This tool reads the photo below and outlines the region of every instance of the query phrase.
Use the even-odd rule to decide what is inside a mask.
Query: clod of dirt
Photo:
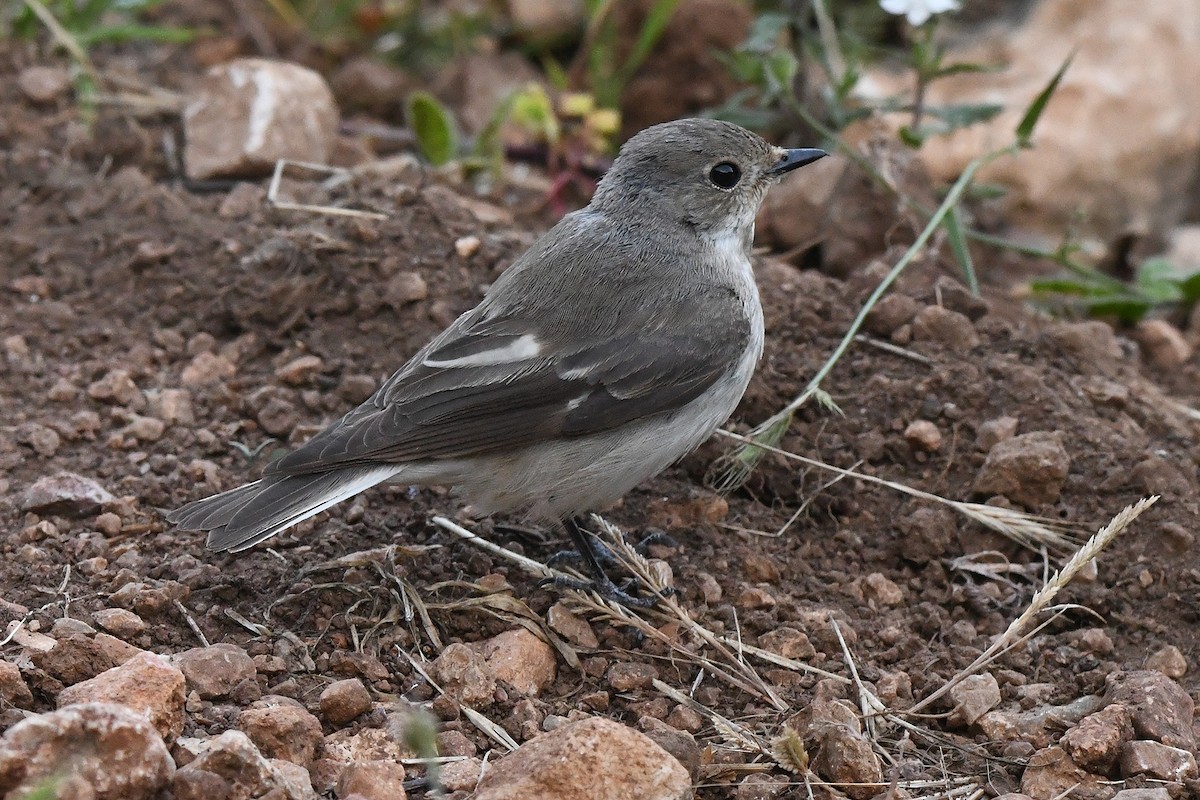
[[[632,797],[648,800],[681,800],[692,797],[691,780],[687,771],[678,760],[644,734],[605,718],[590,718],[577,722],[565,724],[526,743],[493,765],[479,785],[475,800],[615,800]]]
[[[570,611],[566,604],[561,601],[552,605],[546,614],[547,624],[553,631],[561,636],[574,646],[589,649],[595,649],[599,646],[599,642],[591,626],[587,621]]]
[[[211,699],[229,696],[245,681],[255,681],[257,672],[253,659],[240,647],[225,642],[209,646],[193,648],[177,654],[172,658],[186,678],[188,690],[197,692],[202,699]]]
[[[1055,746],[1039,750],[1030,759],[1021,780],[1021,792],[1034,798],[1051,798],[1063,796],[1067,793],[1082,800],[1109,800],[1116,792],[1103,778],[1089,773],[1074,763],[1061,747]]]
[[[535,696],[550,686],[554,681],[557,674],[557,660],[554,648],[523,627],[504,632],[473,646],[480,652],[489,670],[495,677],[511,686],[523,695]]]
[[[765,633],[759,637],[758,646],[775,653],[786,658],[802,660],[806,660],[816,655],[816,650],[806,634],[794,628],[786,626],[782,626],[776,629]]]
[[[927,420],[916,420],[909,424],[904,431],[904,438],[914,450],[926,453],[933,453],[941,449],[944,437],[937,425]]]
[[[950,698],[954,705],[949,722],[954,725],[972,726],[981,717],[1001,702],[1001,694],[997,680],[990,672],[977,675],[969,676],[952,688],[949,693]]]
[[[920,309],[918,302],[907,294],[892,293],[885,296],[873,307],[866,317],[865,326],[868,331],[882,337],[889,337],[901,326],[910,323]]]
[[[164,739],[169,742],[182,733],[184,720],[184,676],[166,657],[144,652],[92,678],[67,687],[59,694],[58,701],[60,708],[81,704],[112,703],[119,704],[145,715]]]
[[[1133,331],[1133,336],[1140,346],[1144,357],[1152,364],[1163,369],[1172,369],[1177,368],[1189,361],[1193,353],[1193,347],[1187,342],[1181,330],[1165,320],[1152,319],[1140,322]]]
[[[264,755],[270,758],[284,760],[307,768],[312,765],[315,756],[323,741],[323,733],[319,720],[304,708],[290,700],[285,703],[247,709],[238,715],[237,727],[249,737]]]
[[[481,654],[471,647],[458,643],[449,644],[431,665],[431,671],[448,696],[465,705],[475,708],[485,707],[493,701],[496,688],[496,677]]]
[[[183,118],[186,141],[184,156],[186,173],[194,180],[223,177],[267,175],[280,158],[327,164],[336,139],[339,114],[331,90],[319,74],[297,64],[261,59],[239,59],[211,68],[196,92],[188,98]]]
[[[10,728],[0,741],[0,796],[15,796],[19,790],[29,791],[41,781],[70,769],[74,780],[82,784],[80,796],[90,796],[100,800],[140,800],[151,797],[168,784],[175,773],[175,765],[165,745],[152,724],[140,713],[121,705],[101,703],[88,703],[30,717]]]
[[[1123,777],[1128,778],[1139,775],[1152,779],[1179,783],[1197,776],[1197,762],[1192,752],[1153,741],[1139,740],[1127,742],[1122,746],[1120,753],[1120,772]]]
[[[1193,699],[1179,684],[1159,672],[1151,671],[1122,671],[1108,675],[1105,699],[1110,703],[1121,703],[1129,708],[1135,732],[1139,738],[1150,739],[1195,752],[1197,743],[1192,724],[1194,709]]]
[[[105,504],[115,501],[115,497],[92,479],[66,471],[39,479],[25,490],[20,497],[19,506],[21,510],[43,515],[56,515],[76,517],[85,517],[96,513]]]
[[[1149,656],[1145,665],[1147,669],[1160,672],[1170,678],[1177,680],[1185,675],[1188,669],[1188,663],[1179,648],[1174,645],[1167,645]]]
[[[930,305],[918,311],[912,322],[912,334],[915,341],[936,342],[955,352],[964,352],[979,346],[980,339],[971,320],[965,315],[937,305]]]
[[[852,784],[843,787],[844,792],[853,800],[866,800],[876,795],[882,788],[882,766],[869,739],[848,726],[834,725],[826,730],[812,761],[812,767],[820,776],[833,783]]]
[[[135,637],[145,632],[147,626],[144,620],[132,612],[125,609],[102,609],[93,613],[92,617],[96,624],[113,635],[125,640]]]
[[[619,662],[612,665],[607,672],[606,681],[614,691],[622,692],[649,687],[658,676],[658,671],[653,665],[637,662]]]
[[[1000,494],[1033,510],[1054,502],[1058,498],[1070,468],[1071,460],[1057,432],[1032,432],[1001,441],[990,450],[973,486],[973,493],[988,495]]]
[[[331,724],[339,726],[348,723],[371,709],[372,701],[369,693],[360,679],[353,678],[332,682],[320,695],[319,704],[321,712]]]
[[[27,99],[38,105],[53,103],[69,89],[71,80],[68,71],[60,67],[35,65],[22,69],[17,78],[17,86]]]
[[[177,800],[210,800],[217,797],[239,800],[261,797],[276,789],[289,800],[311,800],[312,790],[306,771],[303,777],[284,766],[295,766],[284,762],[265,759],[243,731],[230,730],[208,741],[206,749],[176,773],[173,788]]]
[[[375,760],[351,764],[343,770],[337,782],[336,790],[338,798],[347,798],[353,795],[368,800],[405,800],[407,795],[403,785],[405,774],[404,765],[389,761]]]
[[[1108,773],[1118,757],[1122,745],[1133,738],[1132,718],[1128,709],[1123,704],[1113,703],[1101,710],[1082,719],[1077,725],[1066,732],[1060,741],[1060,745],[1075,763],[1093,773],[1103,775]]]
[[[694,737],[690,732],[678,729],[663,721],[647,715],[638,720],[638,728],[648,737],[678,760],[688,772],[694,782],[697,779],[701,762],[700,750]]]
[[[474,792],[486,768],[480,758],[471,757],[464,760],[450,763],[443,766],[440,772],[440,776],[444,789],[453,792]]]
[[[31,691],[22,678],[19,668],[14,664],[0,659],[0,705],[27,708],[33,703],[33,697]]]

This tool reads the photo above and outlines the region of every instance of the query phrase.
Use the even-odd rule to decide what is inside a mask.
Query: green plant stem
[[[40,0],[24,0],[25,4],[36,17],[43,23],[60,46],[64,48],[96,84],[100,83],[99,75],[88,54],[76,39],[59,21]]]
[[[791,109],[803,122],[811,127],[824,139],[831,143],[835,150],[844,155],[878,185],[897,197],[905,207],[929,219],[933,213],[928,207],[902,193],[864,156],[843,142],[837,132],[823,123],[793,97],[788,97]],[[1052,262],[1077,274],[1092,276],[1097,275],[1094,271],[1070,258],[1071,248],[1064,246],[1051,250],[1023,244],[1008,239],[983,232],[963,225],[963,234],[967,239],[1001,249]],[[1123,286],[1118,280],[1104,276],[1113,282],[1113,286]],[[1000,155],[1008,153],[1006,148]]]
[[[1000,157],[1016,154],[1021,148],[1015,144],[976,157],[966,167],[914,242],[888,273],[867,299],[834,351],[809,382],[802,393],[751,432],[750,439],[759,440],[766,431],[777,431],[788,424],[795,412],[820,390],[820,386],[846,352],[871,310],[922,249],[946,217],[956,205],[978,171]],[[755,445],[745,445],[743,451],[750,450]],[[760,458],[764,451],[760,450],[755,455]]]

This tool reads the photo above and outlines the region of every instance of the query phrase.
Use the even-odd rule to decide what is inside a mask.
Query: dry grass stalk
[[[779,711],[786,711],[788,706],[754,669],[728,648],[725,641],[692,619],[690,614],[673,599],[648,561],[627,544],[619,530],[595,515],[594,520],[608,539],[611,550],[645,590],[659,598],[658,607],[650,610],[633,610],[609,601],[590,591],[566,590],[573,604],[588,613],[637,630],[645,636],[662,642],[678,657],[696,664],[719,679],[768,702]],[[478,536],[444,517],[434,517],[435,524],[492,554],[518,564],[533,574],[543,577],[568,576],[532,559],[515,553]],[[646,619],[643,614],[662,616],[666,620],[675,621],[696,639],[708,645],[719,656],[719,661],[694,651],[661,631],[659,626]]]
[[[1070,582],[1073,577],[1099,554],[1109,543],[1160,498],[1156,495],[1141,500],[1118,513],[1107,525],[1090,538],[1044,586],[1035,594],[1026,610],[1012,622],[1004,632],[970,665],[955,675],[944,685],[905,712],[909,714],[919,712],[947,694],[950,690],[964,679],[989,664],[1014,642],[1032,618],[1046,609],[1060,590]]]
[[[460,702],[460,708],[462,712],[475,727],[510,752],[517,749],[519,745],[504,729],[479,712]],[[431,677],[418,660],[413,658],[398,647],[396,651],[405,656],[416,672],[440,694],[445,695],[444,689],[435,681]]]
[[[349,174],[346,169],[319,164],[285,159],[279,159],[276,164],[267,194],[267,202],[278,209],[302,211],[338,216],[345,216],[365,219],[384,220],[388,219],[388,215],[380,213],[347,208],[297,203],[279,199],[278,194],[283,172],[287,165],[293,165],[305,169],[337,175]]]
[[[658,679],[654,679],[652,684],[655,689],[676,703],[686,706],[702,716],[706,717],[720,735],[731,744],[763,755],[772,756],[771,743],[737,723],[725,717]]]
[[[1059,552],[1067,552],[1077,544],[1067,532],[1076,526],[1010,509],[1000,508],[983,504],[950,500],[929,492],[913,488],[897,482],[841,468],[767,444],[754,441],[747,437],[725,430],[717,430],[718,434],[800,463],[892,489],[910,496],[944,505],[1027,548],[1037,551],[1044,547]]]

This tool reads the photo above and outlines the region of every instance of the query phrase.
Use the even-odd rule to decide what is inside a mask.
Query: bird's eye
[[[742,175],[741,171],[738,166],[730,162],[721,162],[714,166],[709,173],[709,179],[716,186],[722,189],[731,189],[735,187],[739,181]]]

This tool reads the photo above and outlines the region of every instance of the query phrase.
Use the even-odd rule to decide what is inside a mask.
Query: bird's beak
[[[767,174],[773,176],[780,176],[788,172],[816,161],[828,155],[824,150],[813,148],[780,150],[782,157],[774,166],[767,170]]]

